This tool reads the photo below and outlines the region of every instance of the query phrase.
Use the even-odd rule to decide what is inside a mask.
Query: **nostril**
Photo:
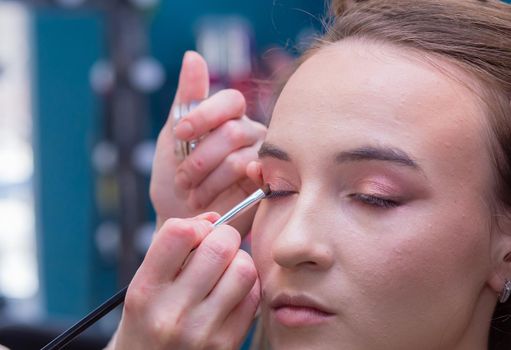
[[[293,269],[299,268],[326,269],[330,268],[333,264],[333,255],[331,251],[322,247],[320,243],[316,241],[315,243],[305,245],[301,244],[293,244],[289,241],[283,242],[281,246],[274,246],[273,253],[273,258],[276,263],[284,268]]]

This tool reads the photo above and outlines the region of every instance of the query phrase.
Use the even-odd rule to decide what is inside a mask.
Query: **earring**
[[[504,285],[503,290],[500,295],[499,297],[499,301],[500,303],[504,303],[507,302],[507,301],[511,295],[511,281],[510,281],[506,279],[506,281]]]

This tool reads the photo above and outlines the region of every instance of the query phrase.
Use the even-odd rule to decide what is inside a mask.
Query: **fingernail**
[[[175,181],[178,186],[186,190],[188,190],[191,186],[191,182],[187,175],[183,171],[176,173]]]
[[[192,125],[189,121],[185,120],[181,120],[177,125],[174,130],[175,136],[181,139],[187,139],[194,135],[194,130]]]
[[[182,62],[184,63],[190,55],[190,52],[192,51],[186,51],[184,55],[183,56]]]

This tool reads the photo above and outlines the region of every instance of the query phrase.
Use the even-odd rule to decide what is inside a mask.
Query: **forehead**
[[[269,142],[282,146],[290,152],[306,156],[305,150],[311,147],[340,150],[344,148],[369,143],[397,146],[407,149],[420,158],[445,149],[450,149],[449,155],[453,154],[458,157],[470,157],[487,149],[483,130],[486,124],[484,113],[474,94],[463,84],[416,55],[399,48],[373,43],[350,41],[336,43],[320,50],[301,65],[287,83],[275,107],[267,138]],[[458,76],[464,74],[448,63],[439,61],[436,64]],[[451,161],[448,156],[444,161]]]

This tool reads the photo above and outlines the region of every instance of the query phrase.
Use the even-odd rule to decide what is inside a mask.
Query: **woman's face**
[[[253,256],[260,275],[263,292],[262,317],[274,349],[448,349],[467,348],[462,342],[487,330],[496,295],[486,284],[492,271],[490,217],[487,200],[492,182],[492,166],[488,154],[484,114],[473,94],[462,84],[403,50],[383,45],[346,41],[324,48],[302,64],[289,81],[276,104],[266,141],[260,151],[263,179],[277,195],[260,204],[253,227]],[[438,64],[456,74],[462,74],[438,59]]]

